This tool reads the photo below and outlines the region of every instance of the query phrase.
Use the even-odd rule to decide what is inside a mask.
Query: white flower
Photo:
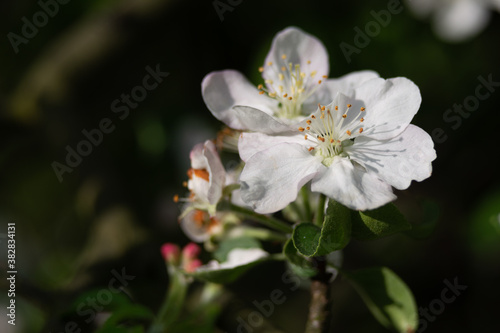
[[[391,186],[405,190],[413,180],[422,181],[431,175],[431,163],[436,157],[432,140],[428,134],[418,127],[409,124],[419,107],[421,99],[418,87],[406,78],[381,79],[377,78],[365,82],[355,89],[350,96],[339,93],[330,105],[320,107],[308,118],[303,120],[295,135],[273,136],[260,133],[243,133],[239,141],[240,156],[246,163],[240,178],[242,199],[260,213],[271,213],[282,209],[296,199],[298,190],[311,180],[311,191],[322,193],[350,208],[358,210],[374,209],[395,199]]]
[[[226,173],[216,149],[215,144],[208,140],[203,143],[197,144],[190,153],[191,167],[188,171],[188,179],[187,186],[191,193],[189,201],[194,208],[208,211],[211,216],[215,215],[215,209],[217,204],[221,198],[226,179]]]
[[[227,256],[227,261],[220,263],[214,260],[211,261],[205,265],[198,268],[196,272],[205,271],[212,271],[226,269],[230,269],[246,265],[255,261],[260,260],[269,256],[267,252],[259,248],[253,248],[247,249],[239,248],[235,248],[230,251]]]
[[[316,38],[295,27],[289,27],[278,33],[273,40],[271,48],[265,60],[264,65],[259,69],[266,84],[255,87],[240,72],[233,70],[226,70],[209,73],[202,81],[202,95],[207,106],[214,116],[233,129],[256,131],[264,133],[281,133],[296,129],[294,125],[315,110],[317,103],[329,103],[339,91],[349,94],[355,86],[367,80],[378,77],[374,71],[362,71],[353,73],[337,79],[327,79],[329,68],[328,54],[323,44]]]
[[[408,0],[408,5],[414,10],[417,15],[424,17],[428,16],[432,13],[433,26],[436,33],[442,38],[449,41],[456,42],[464,40],[479,34],[487,25],[491,15],[490,10],[493,6],[500,12],[500,0]]]

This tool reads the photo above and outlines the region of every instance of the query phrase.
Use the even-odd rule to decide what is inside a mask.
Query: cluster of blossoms
[[[202,80],[202,97],[213,115],[228,126],[231,139],[242,161],[242,168],[228,172],[224,168],[215,144],[211,140],[196,145],[191,152],[191,167],[188,172],[189,181],[185,184],[190,192],[189,198],[175,200],[186,202],[180,218],[182,229],[195,242],[206,242],[216,237],[222,237],[241,224],[239,218],[228,210],[217,209],[221,202],[229,202],[234,206],[244,207],[260,214],[269,214],[282,210],[295,201],[301,188],[324,195],[353,210],[370,210],[385,205],[396,198],[391,188],[406,189],[412,180],[422,181],[431,175],[431,163],[436,157],[431,138],[426,132],[410,123],[420,106],[421,98],[418,87],[411,81],[402,77],[384,79],[372,71],[355,72],[336,79],[329,79],[329,59],[324,45],[316,38],[295,27],[290,27],[276,34],[263,66],[259,68],[264,83],[255,86],[236,70],[213,71]]]

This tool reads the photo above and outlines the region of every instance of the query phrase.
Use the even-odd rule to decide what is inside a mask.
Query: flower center
[[[360,135],[363,131],[362,123],[364,122],[363,114],[366,108],[361,107],[357,113],[351,111],[352,104],[346,104],[346,108],[343,112],[339,106],[333,103],[327,106],[322,106],[318,103],[318,110],[305,120],[304,127],[299,127],[299,131],[305,133],[304,139],[313,144],[307,149],[312,153],[323,158],[322,163],[326,166],[330,166],[335,156],[342,155],[346,155],[343,148],[352,144],[354,138]]]
[[[276,99],[280,104],[279,110],[276,114],[277,117],[290,119],[302,115],[301,108],[302,104],[308,97],[310,97],[323,81],[315,79],[317,72],[311,68],[311,60],[307,61],[305,68],[301,68],[301,64],[294,64],[291,62],[287,62],[287,54],[281,55],[282,64],[273,64],[273,62],[268,62],[264,67],[260,67],[259,70],[262,73],[265,80],[265,86],[261,84],[258,87],[260,94],[267,93],[269,97]],[[321,79],[326,79],[327,75],[323,75]]]

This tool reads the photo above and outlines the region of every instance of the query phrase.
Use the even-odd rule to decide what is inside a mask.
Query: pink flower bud
[[[182,251],[183,259],[185,262],[190,261],[193,259],[197,258],[201,251],[201,248],[196,244],[191,242],[184,247]]]
[[[166,243],[161,246],[161,253],[164,259],[169,263],[174,265],[178,262],[180,254],[180,250],[178,246],[176,244],[170,243]]]
[[[193,273],[198,267],[202,266],[202,262],[198,259],[195,259],[184,263],[183,268],[187,273]]]

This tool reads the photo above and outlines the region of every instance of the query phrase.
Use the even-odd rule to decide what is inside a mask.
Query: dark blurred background
[[[498,332],[500,328],[497,318],[500,274],[500,181],[498,175],[498,130],[500,95],[499,84],[490,86],[490,96],[472,105],[481,79],[500,82],[500,15],[495,11],[485,30],[473,38],[457,43],[448,43],[435,36],[429,19],[419,20],[403,2],[400,13],[390,15],[390,21],[362,47],[356,46],[357,28],[364,31],[368,22],[376,22],[373,12],[387,11],[390,1],[209,1],[127,0],[42,2],[52,15],[40,15],[40,2],[3,0],[0,5],[0,30],[3,35],[0,45],[0,241],[5,245],[8,223],[16,222],[17,306],[18,321],[15,329],[0,318],[1,332],[63,332],[67,321],[78,320],[74,307],[80,294],[107,286],[114,269],[135,276],[126,289],[133,300],[157,312],[169,280],[158,248],[165,242],[188,243],[176,223],[180,208],[171,201],[174,194],[185,194],[182,185],[189,162],[188,152],[195,143],[212,138],[222,126],[203,105],[200,82],[209,71],[233,68],[242,72],[257,85],[261,81],[257,70],[268,51],[274,34],[292,24],[321,39],[330,53],[330,78],[365,69],[377,71],[383,78],[405,76],[419,85],[424,102],[413,122],[434,136],[437,154],[432,177],[399,193],[397,204],[412,223],[433,229],[427,236],[418,238],[402,234],[371,242],[353,242],[344,250],[344,266],[353,269],[382,264],[391,268],[410,286],[420,307],[436,306],[448,279],[468,287],[430,321],[425,332]],[[386,332],[372,317],[357,294],[344,280],[336,281],[333,291],[333,326],[336,332]],[[284,265],[268,264],[255,268],[237,282],[227,286],[240,306],[253,310],[252,300],[265,300],[273,289],[287,288],[280,279]],[[308,293],[306,289],[286,293],[287,300],[268,320],[284,332],[301,332],[307,316]],[[67,146],[74,150],[87,137],[81,132],[99,128],[108,117],[107,130],[86,155],[56,176],[55,166],[67,165]],[[221,331],[234,332],[234,314],[226,308],[218,321]],[[142,90],[144,76],[157,69],[163,73],[154,89]],[[346,58],[340,43],[346,43],[358,50]],[[448,110],[465,103],[472,103],[462,115]],[[126,103],[122,96],[134,92],[142,101]],[[6,290],[0,294],[2,309],[8,302]],[[6,255],[1,255],[1,271],[7,271]],[[92,331],[92,326],[81,322],[82,331]],[[40,25],[31,30],[25,21]]]

